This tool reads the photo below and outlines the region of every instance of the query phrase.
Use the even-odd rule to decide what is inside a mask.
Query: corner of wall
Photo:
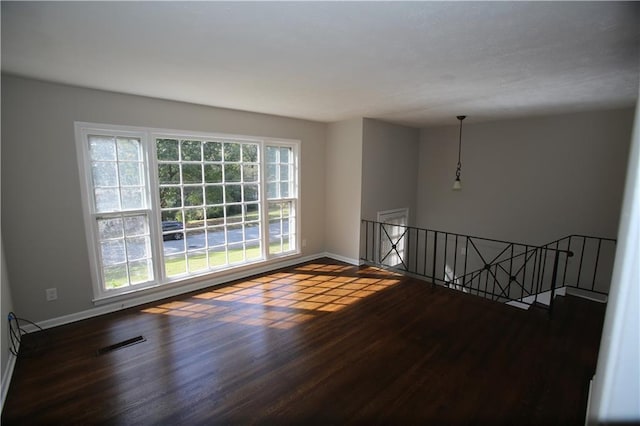
[[[9,337],[7,327],[3,325],[0,327],[1,331],[1,342],[0,346],[1,356],[1,369],[2,375],[0,379],[0,412],[2,411],[15,365],[16,357],[12,355],[9,349]],[[1,264],[0,268],[1,286],[1,313],[0,318],[3,324],[9,313],[13,308],[13,304],[9,284],[3,245],[0,240],[0,256]]]

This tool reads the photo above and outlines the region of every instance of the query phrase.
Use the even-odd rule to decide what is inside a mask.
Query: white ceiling
[[[637,99],[640,64],[640,4],[604,2],[353,2],[257,2],[140,2],[130,3],[66,2],[2,2],[2,68],[4,72],[75,85],[209,105],[323,121],[334,121],[356,117],[370,117],[418,127],[447,123],[456,124],[455,115],[468,114],[469,122],[633,105]]]

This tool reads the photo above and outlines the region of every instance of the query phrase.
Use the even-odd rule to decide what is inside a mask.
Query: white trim
[[[330,259],[341,261],[348,264],[356,266],[360,266],[364,264],[360,259],[356,259],[350,258],[336,254],[326,252],[322,254],[325,257],[332,258]]]
[[[0,414],[2,412],[8,391],[14,371],[17,358],[15,355],[11,354],[2,375],[2,383],[0,397]]]
[[[600,303],[607,303],[609,296],[589,291],[584,289],[571,287],[567,286],[566,289],[566,294],[578,297],[592,301]]]
[[[282,138],[248,136],[210,132],[201,132],[83,122],[75,122],[76,150],[81,183],[81,195],[94,299],[94,304],[112,303],[134,296],[138,291],[142,297],[151,293],[160,293],[159,287],[170,286],[179,283],[191,289],[193,280],[201,281],[209,277],[190,275],[173,278],[168,278],[162,262],[163,256],[161,245],[157,243],[162,240],[160,220],[155,212],[159,210],[157,167],[154,140],[158,138],[186,138],[219,140],[223,142],[229,140],[241,143],[256,143],[260,145],[261,193],[260,205],[262,210],[262,259],[250,264],[231,265],[228,269],[242,275],[244,266],[251,268],[261,264],[267,269],[272,261],[278,262],[282,258],[299,257],[301,253],[301,184],[300,180],[301,140]],[[95,218],[96,214],[91,177],[89,149],[87,143],[88,134],[103,133],[110,135],[133,137],[140,140],[144,155],[146,210],[150,233],[153,270],[153,280],[119,289],[105,290],[97,238]],[[285,253],[269,254],[269,230],[268,209],[269,201],[266,197],[265,159],[265,147],[270,145],[288,147],[292,149],[293,159],[293,174],[290,178],[294,184],[292,196],[282,201],[292,201],[295,229],[289,229],[290,245],[294,250]],[[224,272],[221,276],[213,277],[213,283],[228,279]],[[221,270],[207,270],[203,274],[215,274]]]
[[[43,321],[37,324],[42,328],[46,329],[63,325],[90,318],[145,304],[191,292],[229,283],[233,281],[243,279],[252,276],[265,273],[330,256],[325,253],[318,253],[318,254],[301,257],[267,265],[262,267],[255,268],[213,279],[193,283],[189,285],[180,286],[137,297],[125,299],[102,305],[83,311]],[[31,325],[27,325],[23,328],[28,332],[37,331],[36,327]]]

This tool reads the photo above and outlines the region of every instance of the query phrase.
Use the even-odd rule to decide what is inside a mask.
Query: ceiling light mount
[[[467,117],[464,115],[458,115],[457,118],[460,122],[459,129],[459,141],[458,160],[456,172],[456,178],[453,185],[453,190],[460,190],[462,189],[460,177],[461,171],[461,151],[462,129],[462,121]]]

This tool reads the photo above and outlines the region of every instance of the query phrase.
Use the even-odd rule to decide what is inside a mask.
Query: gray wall
[[[326,204],[324,212],[326,216],[326,251],[340,257],[349,262],[357,262],[359,258],[359,242],[361,210],[362,166],[362,144],[363,122],[360,118],[328,124],[327,134],[326,159]]]
[[[189,104],[73,87],[2,75],[2,233],[15,310],[18,315],[36,321],[54,318],[92,308],[92,290],[80,195],[80,186],[74,138],[74,121],[80,121],[288,138],[302,140],[301,165],[302,237],[308,242],[302,253],[308,255],[324,252],[325,154],[326,125],[322,123]],[[45,302],[45,288],[58,287],[58,301]]]
[[[542,244],[573,233],[616,238],[633,116],[633,108],[475,124],[463,123],[461,191],[457,192],[451,190],[455,177],[458,143],[458,126],[421,129],[417,197],[417,224],[422,227],[533,244]]]
[[[363,133],[362,188],[361,198],[362,202],[362,219],[376,220],[379,211],[403,208],[410,208],[410,222],[413,223],[416,215],[416,191],[418,168],[419,130],[372,119],[364,119]]]

